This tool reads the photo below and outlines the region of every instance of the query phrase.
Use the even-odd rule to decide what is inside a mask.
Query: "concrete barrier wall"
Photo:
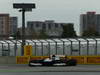
[[[16,57],[14,56],[0,56],[0,64],[16,64]]]
[[[26,56],[16,56],[18,57],[14,56],[0,56],[0,64],[28,64],[29,60],[35,59],[39,59],[46,58],[49,56],[30,56],[32,57]],[[70,58],[75,59],[76,59],[79,65],[80,64],[100,64],[100,56],[68,56],[68,58],[72,59]]]
[[[68,56],[69,59],[76,59],[78,64],[100,64],[100,56]],[[29,60],[33,60],[46,58],[49,56],[17,56],[16,59],[16,64],[28,64]]]

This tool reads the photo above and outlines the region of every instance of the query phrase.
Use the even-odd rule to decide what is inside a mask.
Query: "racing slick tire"
[[[77,61],[75,59],[71,59],[67,61],[66,65],[69,66],[76,66],[77,65]]]
[[[33,65],[32,66],[29,62],[28,66],[30,67],[34,66]]]
[[[44,62],[43,61],[42,66],[53,66],[53,62]]]
[[[29,61],[28,66],[31,67],[35,66],[36,65],[31,65],[31,61],[30,63]]]

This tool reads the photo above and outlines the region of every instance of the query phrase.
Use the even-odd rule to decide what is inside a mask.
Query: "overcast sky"
[[[36,3],[36,9],[32,9],[34,10],[31,12],[26,13],[26,16],[27,20],[26,18],[27,21],[31,20],[36,21],[53,20],[55,20],[57,22],[61,22],[70,23],[68,22],[74,23],[75,31],[76,29],[78,33],[79,31],[79,20],[80,14],[86,13],[88,11],[97,11],[95,12],[100,13],[100,0],[0,0],[0,13],[8,13],[12,16],[18,16],[19,22],[19,26],[21,26],[21,13],[17,12],[19,11],[15,9],[13,9],[13,5],[12,4],[17,2],[18,3],[25,3],[27,2]]]

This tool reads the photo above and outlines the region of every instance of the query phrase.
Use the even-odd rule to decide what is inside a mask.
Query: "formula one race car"
[[[61,56],[56,55],[52,55],[51,57],[44,59],[34,60],[30,60],[28,65],[31,66],[59,66],[63,65],[68,66],[76,66],[77,65],[77,61],[74,59],[70,59],[66,58],[66,56],[63,58],[59,57]]]

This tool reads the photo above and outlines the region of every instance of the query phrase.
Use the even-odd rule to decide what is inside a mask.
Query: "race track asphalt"
[[[70,66],[51,66],[53,67],[49,66],[51,67],[44,66],[30,67],[27,65],[23,65],[19,64],[21,65],[17,64],[8,64],[10,65],[6,64],[0,64],[0,72],[100,72],[100,65],[84,65]]]

